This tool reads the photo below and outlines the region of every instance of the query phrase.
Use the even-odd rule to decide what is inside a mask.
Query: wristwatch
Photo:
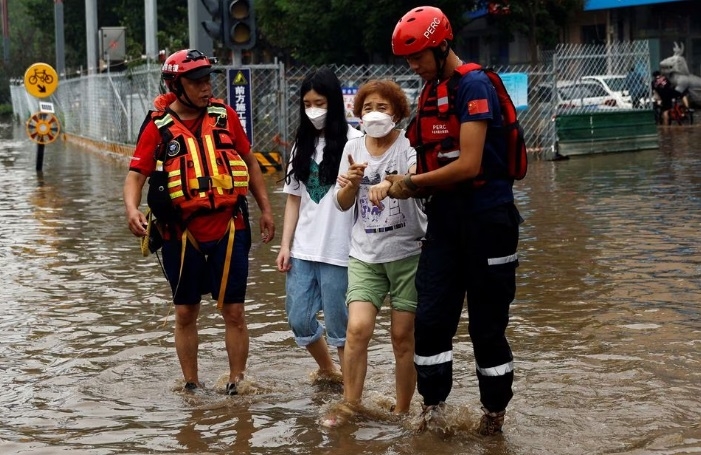
[[[407,173],[404,177],[403,181],[408,189],[412,191],[417,191],[419,188],[416,184],[412,182],[411,177],[411,176],[415,174]]]

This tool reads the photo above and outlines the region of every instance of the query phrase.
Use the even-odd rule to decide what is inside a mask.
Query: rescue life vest
[[[167,180],[167,192],[175,214],[185,223],[194,216],[213,211],[234,209],[240,197],[247,195],[249,175],[247,165],[236,150],[233,138],[227,127],[228,123],[226,107],[220,100],[212,100],[205,113],[198,131],[193,133],[169,110],[151,113],[151,117],[158,129],[162,138],[156,158],[157,162],[155,174],[162,172],[163,180]]]
[[[455,108],[458,83],[463,76],[474,70],[481,70],[488,76],[497,93],[503,120],[501,129],[490,127],[487,134],[503,134],[506,150],[505,156],[501,158],[503,165],[499,166],[492,161],[483,159],[479,174],[472,181],[472,187],[478,187],[484,184],[486,180],[496,178],[518,180],[525,178],[527,167],[527,154],[523,130],[518,121],[515,107],[498,73],[474,63],[467,63],[458,67],[452,77],[437,84],[426,84],[421,92],[419,104],[420,109],[407,128],[407,136],[417,152],[417,173],[425,173],[444,166],[458,158],[460,154],[460,129],[461,123]]]

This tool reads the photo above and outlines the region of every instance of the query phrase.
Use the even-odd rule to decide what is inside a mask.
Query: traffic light
[[[223,0],[223,12],[222,16],[224,45],[230,49],[239,50],[246,50],[250,49],[255,45],[256,37],[255,19],[253,9],[253,0]]]
[[[202,24],[206,32],[212,39],[224,42],[224,32],[222,17],[222,7],[226,0],[201,0],[203,4],[213,19],[209,21],[202,21]]]

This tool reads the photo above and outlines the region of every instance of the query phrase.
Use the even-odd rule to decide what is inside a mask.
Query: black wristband
[[[407,173],[409,174],[406,174],[403,180],[406,186],[409,190],[414,191],[418,190],[419,188],[413,181],[412,183],[411,176],[415,174]]]

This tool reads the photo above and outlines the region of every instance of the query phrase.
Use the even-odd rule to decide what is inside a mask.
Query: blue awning
[[[615,8],[657,4],[664,3],[681,1],[683,0],[585,0],[585,4],[584,11]]]
[[[466,13],[467,17],[472,20],[480,18],[485,16],[488,15],[488,11],[487,7],[479,7],[481,8],[476,8]]]

